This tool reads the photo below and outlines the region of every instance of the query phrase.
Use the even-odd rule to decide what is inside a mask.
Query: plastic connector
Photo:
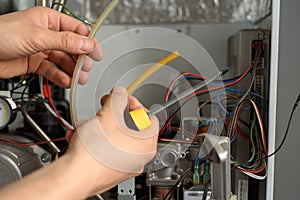
[[[210,180],[209,164],[207,161],[206,161],[205,160],[204,172],[202,178],[202,180],[203,184],[207,184]]]
[[[43,87],[43,91],[45,98],[49,98],[52,97],[51,86],[49,85],[44,85]]]
[[[199,185],[200,183],[199,167],[199,162],[195,161],[194,163],[193,176],[193,185]]]

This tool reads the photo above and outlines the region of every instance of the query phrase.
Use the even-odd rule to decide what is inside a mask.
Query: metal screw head
[[[41,155],[41,161],[45,163],[50,161],[51,160],[51,156],[49,154],[45,153]]]

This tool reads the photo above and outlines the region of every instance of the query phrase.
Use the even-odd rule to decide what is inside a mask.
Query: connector
[[[251,48],[252,46],[251,57],[252,55],[252,60],[254,60],[256,53],[257,49],[260,48],[261,50],[260,55],[258,55],[257,65],[256,69],[259,70],[260,70],[264,69],[265,65],[264,67],[265,60],[264,59],[265,55],[264,48],[265,50],[264,41],[262,40],[253,40],[252,43]]]
[[[253,89],[255,93],[256,92],[258,94],[263,96],[264,94],[264,76],[260,75],[256,75],[255,77]]]
[[[199,162],[195,161],[194,163],[193,178],[193,185],[199,185],[200,183],[199,167]]]
[[[204,185],[207,184],[210,180],[209,164],[208,162],[209,161],[205,161],[204,172],[202,178],[202,182]]]
[[[253,40],[252,44],[252,48],[256,50],[260,47],[263,52],[264,48],[264,44],[263,40]]]

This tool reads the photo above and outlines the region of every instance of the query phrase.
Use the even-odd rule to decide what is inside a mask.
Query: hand
[[[85,123],[78,128],[71,141],[67,154],[71,154],[71,156],[76,162],[78,168],[83,169],[88,167],[90,172],[85,173],[86,178],[95,182],[91,186],[89,195],[102,192],[131,177],[138,175],[143,169],[144,165],[152,159],[156,152],[158,131],[159,125],[156,117],[151,117],[151,126],[144,131],[135,131],[126,127],[124,120],[124,110],[129,106],[129,110],[141,108],[143,106],[134,98],[130,96],[128,105],[128,95],[125,88],[121,87],[115,87],[111,94],[102,99],[103,106],[97,114],[96,118]],[[86,173],[90,173],[88,176]]]
[[[158,121],[156,117],[151,117],[152,125],[144,131],[135,131],[126,127],[123,117],[125,108],[134,109],[143,107],[135,98],[129,96],[129,105],[128,102],[128,96],[125,88],[118,87],[113,90],[111,94],[102,99],[103,107],[99,111],[94,119],[90,120],[78,127],[77,132],[73,136],[70,143],[68,151],[60,158],[46,167],[40,169],[26,176],[22,179],[0,190],[1,199],[21,199],[25,200],[54,199],[85,199],[89,196],[101,193],[113,187],[117,184],[140,173],[144,165],[154,157],[156,151],[158,131]],[[105,136],[106,141],[99,140],[99,136]],[[110,141],[111,146],[105,147],[107,141]],[[128,156],[123,158],[124,153]],[[102,153],[109,156],[104,157]],[[138,155],[139,159],[135,159]],[[49,190],[52,186],[54,188]]]
[[[89,31],[84,24],[66,15],[48,8],[38,7],[33,7],[35,8],[0,16],[0,45],[0,78],[8,78],[20,75],[32,73],[36,73],[45,77],[60,86],[65,88],[70,87],[72,74],[76,63],[74,59],[76,55],[93,53],[92,58],[98,60],[102,59],[102,51],[98,42],[87,38]],[[80,75],[79,82],[83,84],[87,81],[88,77],[86,71],[90,70],[92,66],[92,62],[90,58],[86,57],[85,63],[82,71]]]

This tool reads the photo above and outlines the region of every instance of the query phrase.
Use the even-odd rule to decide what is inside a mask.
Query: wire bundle
[[[168,108],[164,112],[166,121],[160,132],[160,139],[164,141],[165,139],[162,135],[166,132],[170,134],[173,131],[182,131],[188,136],[197,136],[194,134],[186,131],[171,124],[177,113],[185,103],[187,103],[191,98],[205,94],[211,91],[216,91],[225,88],[226,92],[231,92],[220,98],[220,94],[218,94],[212,99],[207,100],[200,105],[197,111],[196,115],[199,121],[199,127],[208,124],[214,125],[212,124],[218,119],[201,121],[200,113],[202,108],[216,100],[219,107],[226,114],[225,127],[225,135],[231,138],[232,143],[237,136],[239,134],[250,141],[252,153],[251,156],[247,162],[242,164],[238,163],[232,156],[232,163],[235,168],[252,177],[261,180],[267,176],[260,174],[268,168],[264,158],[268,155],[267,145],[263,123],[261,116],[260,111],[254,99],[259,98],[265,101],[264,97],[251,91],[252,86],[255,79],[257,63],[261,52],[261,48],[259,45],[256,50],[254,60],[244,72],[238,76],[230,79],[212,81],[217,85],[215,86],[195,91],[192,95],[188,96],[178,108],[171,114]],[[207,77],[189,72],[185,72],[176,77],[170,84],[165,96],[165,102],[168,102],[175,88],[180,84],[180,80],[184,79],[187,80],[192,80],[205,81]],[[255,113],[255,117],[252,121],[250,133],[246,133],[237,123],[243,119],[238,119],[242,112],[248,110]],[[238,83],[248,75],[251,75],[250,83],[246,91],[232,88],[230,87]],[[221,104],[223,100],[232,100],[237,102],[226,107],[233,106],[234,110],[231,112]],[[233,95],[232,93],[238,93],[243,95],[241,96]],[[214,128],[210,127],[210,132]],[[259,128],[260,135],[257,133]]]

